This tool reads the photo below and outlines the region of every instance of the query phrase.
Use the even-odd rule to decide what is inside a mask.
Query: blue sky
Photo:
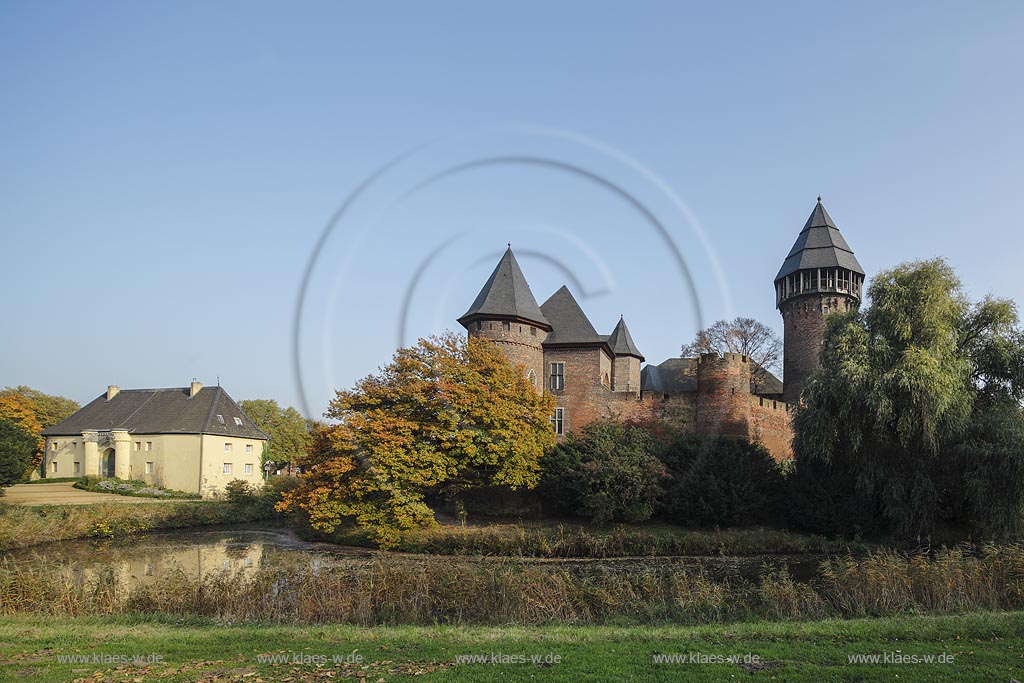
[[[652,363],[676,354],[701,321],[748,314],[781,329],[771,282],[819,194],[869,274],[904,260],[944,255],[959,270],[973,297],[991,293],[1021,300],[1024,85],[1024,3],[789,3],[71,3],[10,2],[0,5],[0,208],[6,313],[0,348],[0,385],[26,384],[85,402],[112,383],[127,387],[183,386],[193,377],[223,384],[236,399],[266,397],[321,413],[333,387],[345,387],[387,361],[397,342],[451,329],[510,240],[540,302],[567,280],[600,332],[608,333],[623,313],[638,345]],[[340,205],[375,172],[401,156],[362,193],[324,241],[312,269],[300,327],[301,392],[293,363],[293,330],[300,287],[319,239]],[[679,249],[693,286],[681,272],[672,250]],[[647,210],[666,230],[659,234],[643,211]]]

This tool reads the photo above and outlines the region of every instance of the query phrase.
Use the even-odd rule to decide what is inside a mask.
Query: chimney
[[[190,386],[189,396],[194,397],[202,388],[202,384],[194,379],[193,379]]]
[[[120,389],[117,385],[108,385],[106,397],[106,400],[110,400],[116,396],[119,393]]]

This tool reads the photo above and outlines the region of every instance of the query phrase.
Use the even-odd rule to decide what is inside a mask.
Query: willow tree
[[[985,536],[1002,537],[1019,532],[1024,486],[1024,427],[1020,410],[1023,388],[1024,343],[1014,302],[991,298],[971,303],[953,269],[943,259],[906,263],[877,275],[867,292],[872,304],[863,311],[829,315],[818,369],[807,386],[794,418],[796,462],[823,476],[842,478],[833,491],[847,490],[859,499],[853,507],[877,512],[886,529],[902,536],[927,536],[941,523],[962,527]]]
[[[536,486],[540,475],[540,457],[555,444],[550,419],[554,409],[553,397],[539,395],[520,367],[513,367],[492,342],[450,334],[442,337],[420,340],[416,346],[398,350],[389,366],[359,382],[351,391],[338,391],[326,415],[338,423],[314,429],[310,451],[302,462],[304,473],[301,486],[285,494],[279,508],[286,511],[303,511],[314,529],[330,533],[348,519],[370,532],[384,548],[398,541],[401,531],[433,524],[433,513],[424,500],[430,492],[457,496],[460,491],[476,486],[504,485],[512,488]]]

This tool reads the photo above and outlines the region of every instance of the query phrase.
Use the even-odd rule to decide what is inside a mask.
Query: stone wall
[[[542,343],[548,334],[544,329],[525,323],[497,320],[484,320],[468,323],[468,333],[472,336],[490,340],[498,345],[508,360],[514,365],[523,366],[524,372],[533,381],[539,393],[545,389],[547,380]]]
[[[803,385],[818,365],[825,326],[825,316],[832,312],[845,312],[858,306],[856,298],[840,293],[808,293],[793,298],[783,303],[780,308],[784,321],[784,389],[783,398],[787,403],[798,404]]]
[[[793,433],[789,405],[783,402],[755,396],[750,396],[750,428],[749,439],[761,443],[772,455],[777,462],[793,458],[792,444]]]

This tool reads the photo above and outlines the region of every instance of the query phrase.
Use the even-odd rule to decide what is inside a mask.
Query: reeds
[[[138,585],[126,585],[114,572],[99,572],[86,578],[66,566],[7,562],[0,563],[0,615],[27,613],[54,615],[163,613],[182,616],[195,615],[233,622],[404,624],[688,623],[693,624],[758,619],[813,619],[902,613],[1024,608],[1024,545],[988,547],[974,553],[960,547],[929,555],[879,552],[860,558],[847,557],[823,563],[815,580],[797,583],[786,570],[766,567],[759,579],[716,578],[706,570],[654,563],[585,563],[529,562],[515,559],[463,560],[390,556],[258,569],[248,574],[216,573],[197,578],[175,571]]]

